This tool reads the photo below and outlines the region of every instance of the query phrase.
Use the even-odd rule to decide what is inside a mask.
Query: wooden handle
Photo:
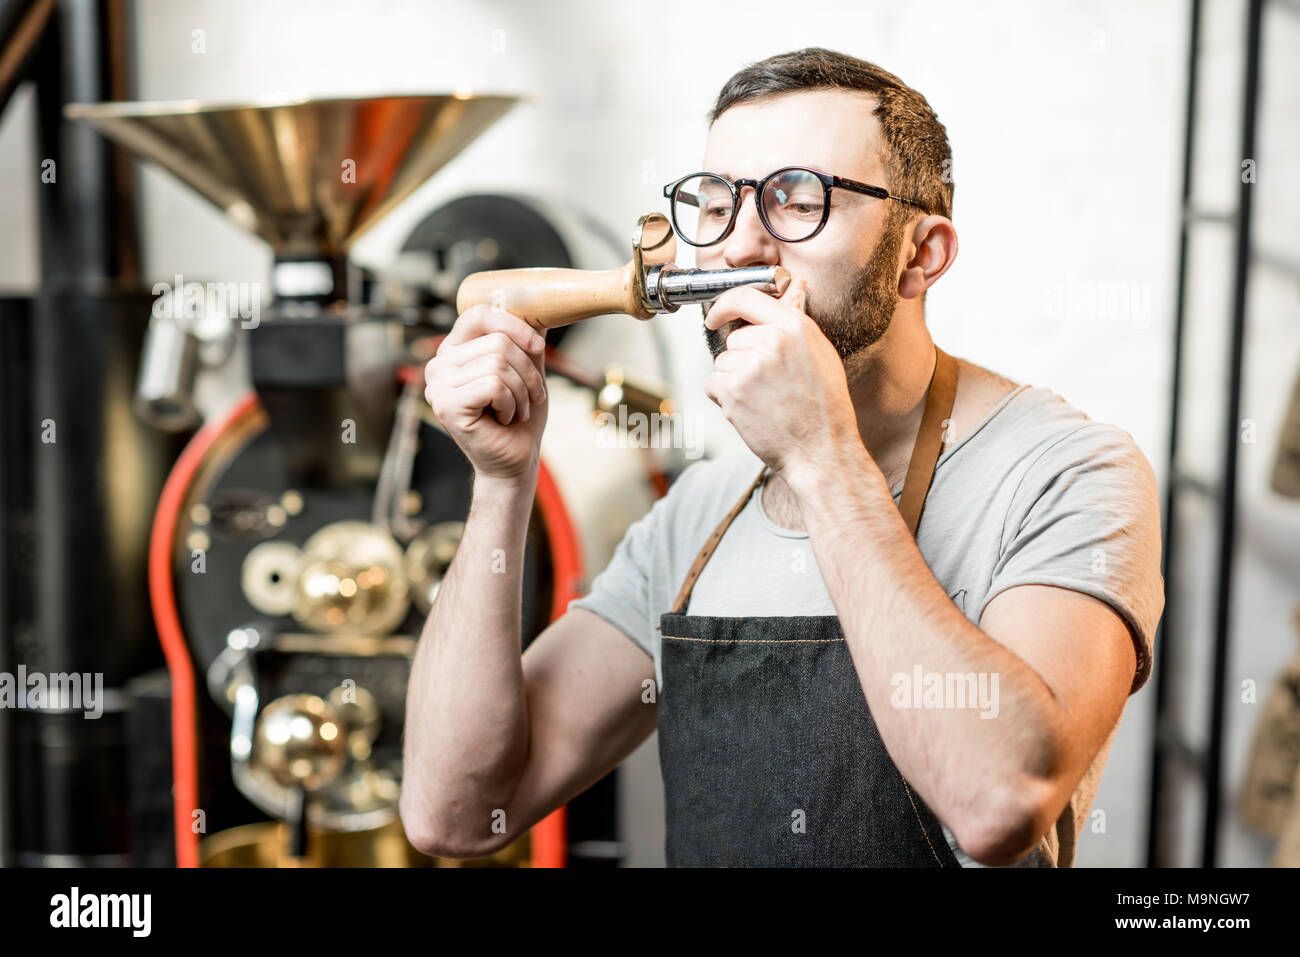
[[[636,285],[632,262],[621,268],[602,272],[557,268],[526,268],[480,272],[468,276],[459,287],[456,305],[459,314],[476,305],[489,304],[518,316],[538,330],[560,327],[581,320],[605,314],[626,314],[647,320],[652,314],[643,308]]]

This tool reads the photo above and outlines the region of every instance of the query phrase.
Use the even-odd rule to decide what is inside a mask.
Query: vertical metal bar
[[[1165,866],[1169,861],[1170,805],[1165,795],[1168,749],[1165,736],[1174,733],[1171,716],[1173,699],[1169,691],[1169,662],[1176,629],[1172,627],[1174,598],[1177,594],[1174,559],[1176,538],[1178,491],[1176,480],[1181,420],[1181,392],[1183,375],[1189,236],[1192,199],[1199,50],[1203,0],[1192,0],[1187,58],[1187,86],[1183,149],[1184,160],[1180,210],[1182,214],[1178,253],[1171,414],[1166,475],[1162,569],[1166,594],[1165,609],[1155,640],[1155,732],[1153,736],[1147,829],[1147,867]]]
[[[1217,603],[1208,750],[1206,765],[1206,798],[1202,853],[1202,867],[1216,867],[1224,733],[1226,665],[1231,622],[1232,579],[1235,556],[1237,466],[1248,281],[1251,264],[1251,220],[1253,183],[1243,175],[1239,194],[1235,262],[1234,300],[1231,336],[1229,411],[1225,422],[1226,460],[1224,464]],[[1241,142],[1241,161],[1255,158],[1260,61],[1262,0],[1249,0],[1246,56],[1243,87]]]
[[[50,420],[51,440],[26,442],[19,464],[31,485],[34,541],[25,598],[32,603],[30,635],[12,659],[32,671],[102,674],[105,714],[97,721],[40,710],[24,710],[11,717],[13,856],[20,865],[54,861],[109,864],[126,860],[129,844],[125,724],[120,690],[127,678],[159,663],[145,585],[147,520],[171,457],[168,441],[145,427],[130,411],[139,352],[153,297],[135,288],[134,213],[113,173],[115,156],[90,128],[62,118],[66,101],[107,99],[126,92],[112,85],[111,63],[125,64],[125,57],[114,58],[107,38],[127,36],[121,0],[64,0],[56,6],[31,66],[37,101],[36,157],[49,164],[50,180],[38,189],[42,286],[34,304],[23,373],[31,404],[29,428],[40,434]]]
[[[124,150],[111,144],[87,124],[65,119],[61,110],[68,102],[93,102],[122,96],[125,91],[114,85],[116,59],[107,47],[109,35],[125,37],[126,25],[111,26],[114,17],[125,17],[125,7],[114,0],[64,0],[56,9],[32,67],[37,99],[37,146],[40,162],[50,161],[54,178],[37,190],[43,291],[74,289],[83,292],[99,292],[112,287],[133,286],[138,280],[139,255],[133,205],[117,195],[127,182],[118,170],[131,162]]]
[[[0,297],[0,449],[6,450],[0,456],[0,672],[12,675],[16,672],[16,648],[33,634],[35,591],[33,565],[35,548],[33,475],[29,463],[35,435],[30,368],[33,309],[32,299]],[[17,763],[13,741],[14,708],[0,708],[0,867],[14,867],[16,780]]]

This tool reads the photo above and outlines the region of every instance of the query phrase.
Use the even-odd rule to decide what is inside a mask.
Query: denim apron
[[[937,818],[910,788],[888,754],[872,718],[837,616],[715,617],[686,615],[691,590],[722,536],[758,486],[765,468],[706,541],[685,578],[671,611],[660,616],[663,683],[658,705],[658,739],[666,802],[666,858],[668,866],[959,867]],[[936,366],[898,507],[914,537],[955,395],[956,361],[936,347]]]

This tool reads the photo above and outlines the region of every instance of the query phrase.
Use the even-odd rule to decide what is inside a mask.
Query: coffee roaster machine
[[[169,171],[273,248],[270,282],[181,278],[155,287],[135,378],[134,415],[159,433],[184,439],[154,505],[147,537],[148,602],[167,668],[126,681],[132,863],[191,866],[442,865],[412,850],[397,818],[406,683],[418,636],[460,538],[472,484],[468,463],[437,422],[423,397],[424,365],[455,318],[455,291],[466,276],[489,268],[586,266],[571,250],[602,241],[611,260],[621,252],[595,228],[537,197],[479,194],[457,197],[426,216],[385,268],[362,268],[349,255],[353,242],[511,108],[515,97],[464,93],[299,100],[243,104],[111,102],[67,105],[65,116]],[[659,332],[649,324],[609,316],[548,334],[549,420],[524,566],[524,646],[564,610],[683,463],[682,452],[600,440],[619,406],[648,413],[671,411]],[[617,864],[615,773],[481,866]]]

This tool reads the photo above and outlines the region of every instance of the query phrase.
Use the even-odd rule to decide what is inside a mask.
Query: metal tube
[[[1171,417],[1167,449],[1166,489],[1163,519],[1162,575],[1166,586],[1166,606],[1154,640],[1161,653],[1154,657],[1152,678],[1155,694],[1156,729],[1153,738],[1147,826],[1147,868],[1172,866],[1177,830],[1175,816],[1177,803],[1167,791],[1173,749],[1168,742],[1179,738],[1173,720],[1177,691],[1170,686],[1175,677],[1168,663],[1180,657],[1181,636],[1175,621],[1178,609],[1174,598],[1179,595],[1174,558],[1177,554],[1180,490],[1177,475],[1183,423],[1180,407],[1185,361],[1187,299],[1198,81],[1203,0],[1192,0],[1187,56],[1186,90],[1182,153],[1183,163],[1176,301],[1174,319]]]
[[[1221,798],[1223,789],[1222,772],[1225,732],[1229,644],[1233,629],[1233,573],[1236,556],[1236,527],[1239,433],[1241,420],[1244,353],[1251,258],[1251,239],[1253,184],[1243,175],[1237,210],[1234,297],[1230,346],[1228,409],[1225,419],[1223,486],[1220,517],[1219,558],[1210,703],[1209,737],[1205,775],[1206,794],[1203,826],[1201,867],[1210,868],[1217,866]],[[1263,5],[1262,0],[1250,0],[1246,13],[1247,22],[1244,79],[1242,87],[1241,157],[1256,157]]]
[[[169,432],[183,431],[197,424],[199,419],[193,400],[193,395],[198,339],[175,318],[155,316],[149,324],[141,357],[134,404],[137,414],[154,427]]]
[[[789,282],[789,272],[780,266],[758,266],[716,270],[682,269],[669,265],[652,267],[647,277],[646,286],[651,305],[658,312],[674,312],[683,304],[711,301],[729,289],[751,285],[763,292],[773,295],[782,295]]]

